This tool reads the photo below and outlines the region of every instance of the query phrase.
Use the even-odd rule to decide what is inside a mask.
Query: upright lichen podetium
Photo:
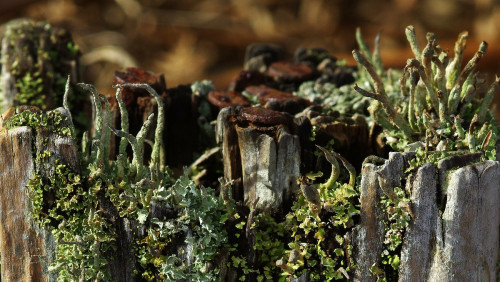
[[[425,151],[454,151],[466,149],[473,152],[478,151],[483,151],[486,158],[495,159],[495,150],[499,128],[493,115],[488,109],[500,82],[498,76],[490,86],[486,87],[484,81],[475,70],[479,62],[486,52],[487,42],[482,42],[475,54],[461,71],[462,56],[465,46],[467,35],[466,31],[460,34],[455,45],[455,57],[450,60],[447,52],[438,44],[436,36],[431,32],[426,35],[428,42],[422,52],[418,46],[414,27],[409,25],[406,29],[406,34],[415,58],[408,59],[399,81],[400,85],[388,85],[376,72],[371,62],[379,60],[364,57],[369,53],[364,43],[360,44],[361,52],[354,50],[353,54],[354,58],[366,71],[371,76],[374,93],[354,85],[354,89],[364,96],[375,99],[369,109],[376,122],[386,129],[386,136],[391,136],[391,146],[398,150],[406,149],[412,141],[416,145],[412,148],[425,147]],[[394,89],[401,89],[390,97],[384,91],[385,86]],[[383,105],[384,112],[380,110]],[[362,42],[362,38],[357,41]],[[488,89],[485,93],[483,89]]]
[[[104,161],[103,158],[105,154],[104,149],[104,143],[110,140],[103,140],[103,136],[102,132],[104,123],[103,116],[103,110],[100,96],[96,89],[94,85],[89,84],[79,83],[78,85],[87,91],[91,93],[93,108],[93,114],[95,115],[94,130],[94,137],[91,142],[91,161],[93,162],[97,161],[98,164],[103,164]],[[108,152],[105,153],[108,154]]]
[[[142,88],[149,92],[155,99],[157,103],[158,109],[158,113],[155,132],[155,138],[153,148],[151,155],[150,169],[155,172],[158,178],[165,167],[165,152],[163,142],[163,135],[165,115],[164,112],[164,106],[163,99],[158,94],[149,84],[123,83],[120,87],[135,87]],[[114,87],[119,87],[118,85]]]

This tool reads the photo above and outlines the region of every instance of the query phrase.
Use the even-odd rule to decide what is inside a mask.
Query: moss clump
[[[41,129],[48,130],[59,134],[63,136],[71,136],[71,127],[67,126],[68,124],[68,119],[61,112],[56,110],[45,112],[40,111],[36,109],[24,109],[27,107],[18,107],[15,114],[6,120],[3,126],[7,130],[18,127],[23,126],[27,126],[32,128],[36,130]]]
[[[249,219],[239,221],[235,228],[245,232],[252,237],[255,262],[248,261],[246,257],[239,255],[239,246],[235,246],[229,265],[239,270],[238,274],[242,281],[250,277],[260,282],[266,279],[285,281],[303,276],[312,281],[348,280],[354,268],[352,258],[352,248],[347,235],[352,229],[359,214],[359,195],[355,188],[355,174],[351,165],[342,157],[335,153],[331,153],[321,148],[332,165],[332,173],[327,182],[320,184],[311,184],[317,176],[311,174],[300,179],[301,192],[297,196],[294,201],[290,212],[283,217],[273,217],[266,213],[255,215],[250,211]],[[340,169],[336,157],[341,160],[351,174],[349,183],[341,183],[337,181]]]
[[[161,166],[160,153],[162,149],[156,143],[149,169],[143,163],[141,146],[149,127],[145,124],[136,137],[125,131],[119,131],[109,128],[109,120],[104,118],[109,112],[108,102],[90,85],[81,85],[92,93],[95,107],[101,107],[104,103],[104,110],[96,110],[95,131],[96,136],[82,145],[81,172],[75,171],[60,160],[55,161],[53,174],[40,171],[49,162],[54,162],[50,151],[36,153],[35,160],[36,165],[35,174],[28,185],[32,200],[33,216],[41,225],[50,229],[57,243],[56,258],[49,270],[57,274],[58,281],[70,281],[85,280],[108,281],[114,278],[113,265],[122,246],[119,242],[125,229],[132,237],[128,261],[133,261],[135,275],[147,280],[170,280],[185,279],[216,280],[220,269],[211,263],[220,255],[227,243],[227,233],[224,225],[229,213],[224,201],[215,195],[215,191],[210,188],[199,188],[186,175],[174,182],[168,169]],[[45,129],[63,136],[71,136],[72,129],[63,126],[68,120],[57,111],[45,112],[33,111],[20,111],[8,119],[5,127],[29,126],[35,129]],[[130,161],[122,154],[115,160],[109,160],[107,148],[111,131],[123,138],[134,148],[134,158]],[[153,88],[142,85],[125,85],[124,87],[144,87],[153,93]],[[155,134],[162,136],[162,126],[158,126]],[[117,222],[129,222],[128,230]],[[158,119],[156,123],[161,124],[163,119]],[[126,145],[120,150],[125,153]],[[162,108],[158,116],[162,117]]]
[[[227,211],[221,198],[215,196],[213,188],[197,188],[194,182],[185,175],[179,178],[170,188],[159,187],[155,192],[153,200],[158,206],[171,206],[170,213],[176,216],[161,218],[150,216],[150,223],[145,236],[137,242],[138,258],[143,270],[142,277],[149,281],[157,280],[170,281],[185,279],[191,279],[199,281],[216,281],[219,270],[210,264],[220,255],[222,250],[228,242],[228,236],[224,227],[225,221],[228,217]],[[179,255],[175,246],[185,245],[186,247],[183,254]]]
[[[78,60],[80,53],[78,47],[73,41],[69,32],[61,28],[54,27],[47,23],[24,20],[16,20],[8,24],[2,39],[2,55],[1,59],[2,69],[0,75],[2,77],[0,87],[0,101],[4,102],[0,106],[0,110],[16,105],[27,105],[36,106],[44,110],[49,109],[61,103],[67,76],[77,74]],[[79,99],[75,95],[74,100]],[[74,101],[78,103],[83,101]]]
[[[54,177],[43,177],[38,172],[28,184],[32,199],[34,217],[44,226],[49,227],[57,243],[55,263],[49,267],[49,271],[58,273],[58,281],[79,280],[83,278],[100,281],[108,281],[112,278],[107,268],[108,260],[113,259],[108,254],[111,249],[116,249],[115,238],[115,231],[112,225],[105,217],[98,201],[99,195],[102,191],[101,182],[97,181],[88,187],[88,182],[78,173],[71,170],[67,165],[56,163]],[[43,161],[44,156],[40,156],[39,160]]]

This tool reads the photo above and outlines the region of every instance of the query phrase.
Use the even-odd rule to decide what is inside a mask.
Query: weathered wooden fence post
[[[42,229],[34,222],[29,211],[30,203],[29,193],[26,189],[28,182],[33,176],[34,165],[32,157],[32,130],[26,127],[21,127],[13,130],[0,132],[0,153],[2,157],[0,164],[0,218],[1,222],[0,231],[1,260],[2,264],[1,271],[3,281],[49,281],[47,267],[53,259],[54,251],[54,244],[53,239],[49,231]]]
[[[43,129],[35,131],[29,127],[24,126],[9,130],[0,127],[0,223],[1,272],[3,281],[55,281],[56,273],[49,273],[48,268],[55,258],[56,244],[50,231],[41,227],[32,215],[32,195],[28,189],[28,183],[34,176],[36,172],[49,175],[54,173],[56,160],[69,166],[73,171],[79,171],[79,165],[76,147],[71,137],[66,137]],[[50,166],[39,165],[35,161],[35,156],[43,152],[49,158],[46,163]]]
[[[367,164],[363,167],[361,186],[361,222],[353,231],[354,257],[356,266],[355,281],[376,281],[377,277],[373,270],[374,266],[381,267],[381,259],[385,234],[383,219],[385,214],[380,205],[381,198],[384,194],[389,198],[394,196],[394,188],[406,184],[406,190],[410,192],[409,208],[412,219],[404,235],[400,257],[399,281],[496,281],[499,240],[500,189],[500,165],[498,161],[478,162],[480,154],[473,154],[450,157],[439,162],[437,166],[429,163],[420,166],[405,179],[405,174],[411,155],[392,153],[384,165]]]
[[[255,206],[258,210],[281,211],[283,204],[287,203],[296,186],[296,179],[300,173],[300,146],[299,137],[293,134],[291,128],[294,123],[285,115],[276,111],[260,108],[244,108],[236,110],[232,108],[225,108],[220,112],[218,117],[219,139],[222,143],[225,169],[225,177],[232,179],[241,176],[243,185],[243,199],[247,206]],[[234,170],[241,167],[241,171]]]

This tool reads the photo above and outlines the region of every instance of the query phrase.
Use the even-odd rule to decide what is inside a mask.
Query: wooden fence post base
[[[34,163],[32,157],[32,143],[33,131],[27,127],[20,127],[8,131],[4,130],[0,132],[0,154],[2,158],[0,165],[0,232],[1,266],[2,280],[7,281],[55,281],[55,277],[48,272],[48,267],[55,258],[55,242],[50,232],[40,227],[31,216],[31,203],[27,186],[29,181],[34,175]]]
[[[408,208],[411,214],[411,220],[403,236],[398,273],[398,281],[496,281],[496,272],[499,243],[500,209],[500,163],[496,161],[477,162],[470,164],[470,160],[479,157],[471,154],[451,157],[443,160],[437,166],[429,163],[423,165],[415,169],[406,177],[405,172],[411,155],[395,153],[391,153],[389,159],[382,165],[367,164],[363,167],[361,186],[361,223],[353,230],[354,259],[356,267],[354,280],[365,281],[376,281],[377,277],[373,270],[382,266],[381,261],[385,232],[383,221],[386,216],[380,205],[382,196],[394,197],[394,188],[405,186],[410,195]]]

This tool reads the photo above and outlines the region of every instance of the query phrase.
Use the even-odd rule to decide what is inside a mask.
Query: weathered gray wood
[[[217,118],[216,134],[217,142],[222,148],[222,152],[224,168],[224,177],[229,180],[234,180],[234,184],[232,187],[232,195],[235,200],[243,200],[243,194],[241,186],[241,160],[238,143],[238,136],[234,127],[229,118],[235,114],[235,109],[232,107],[228,107],[221,109]]]
[[[401,180],[404,175],[403,170],[405,161],[403,155],[399,153],[391,152],[388,160],[386,160],[385,164],[381,166],[377,172],[379,186],[387,197],[395,201],[394,187],[401,187]]]
[[[359,225],[355,227],[353,234],[353,254],[354,262],[356,266],[354,276],[354,281],[376,281],[376,276],[371,274],[370,270],[373,265],[378,265],[383,248],[384,234],[384,225],[382,221],[382,212],[378,205],[380,199],[381,193],[378,182],[377,167],[372,164],[366,164],[363,168],[362,173],[360,197],[361,207],[360,211],[361,221]]]
[[[437,165],[438,173],[438,180],[440,184],[441,189],[439,189],[440,194],[439,203],[444,206],[446,199],[447,191],[446,187],[448,186],[449,176],[449,171],[458,168],[463,167],[469,164],[479,162],[481,157],[482,153],[472,153],[468,154],[460,155],[448,157],[439,161]]]
[[[436,166],[427,163],[418,169],[415,175],[410,175],[406,180],[406,189],[410,191],[411,209],[413,220],[406,232],[403,242],[399,275],[399,281],[496,281],[496,266],[499,243],[500,209],[500,166],[498,162],[490,161],[463,166],[477,159],[476,155],[465,155],[440,162],[438,175]],[[370,274],[370,267],[380,263],[384,230],[381,220],[381,212],[377,206],[381,191],[389,197],[394,197],[393,188],[401,184],[404,168],[411,155],[392,153],[384,165],[377,167],[371,164],[366,164],[362,171],[361,194],[361,222],[353,232],[354,260],[356,265],[354,281],[374,281],[376,277]],[[437,191],[443,191],[442,195],[445,199],[444,211],[441,216],[438,207]]]
[[[0,226],[1,272],[3,281],[55,281],[55,274],[48,273],[48,267],[55,257],[55,243],[50,232],[40,227],[32,217],[30,196],[27,187],[28,181],[34,176],[34,163],[32,157],[32,141],[33,131],[25,126],[10,130],[0,129],[0,154],[1,158],[0,165]]]
[[[499,243],[499,220],[500,204],[498,200],[500,196],[500,166],[498,162],[488,161],[461,168],[452,173],[446,188],[447,192],[446,206],[442,218],[441,226],[437,226],[439,232],[442,227],[442,233],[438,232],[437,245],[429,278],[434,281],[496,281],[496,266]]]
[[[258,130],[250,127],[246,128],[236,127],[241,156],[243,178],[244,194],[244,201],[248,205],[256,203],[255,207],[260,210],[279,210],[296,186],[296,179],[300,173],[300,145],[297,137],[286,132],[283,128],[279,129],[277,140],[270,136],[262,133]]]
[[[305,273],[300,276],[296,278],[293,278],[289,281],[294,282],[306,282],[310,281],[309,277],[310,273],[308,272]]]
[[[436,186],[435,167],[431,164],[426,164],[419,168],[414,179],[407,179],[407,190],[411,190],[411,208],[412,212],[415,217],[407,229],[402,248],[401,255],[401,260],[399,272],[399,281],[429,281],[427,276],[430,270],[432,262],[432,255],[435,248],[436,232],[438,217],[438,210],[436,202]]]
[[[278,131],[278,140],[277,165],[276,170],[278,178],[275,185],[281,186],[283,191],[282,195],[283,199],[283,203],[287,203],[293,193],[297,191],[297,185],[296,178],[300,175],[301,151],[299,136],[290,134],[282,128]]]
[[[233,189],[233,198],[244,201],[245,205],[250,206],[255,205],[256,209],[281,212],[280,208],[287,202],[292,192],[298,189],[296,180],[300,173],[301,152],[299,136],[290,133],[286,116],[274,111],[258,109],[241,113],[239,108],[227,107],[220,111],[217,120],[217,142],[222,145],[225,178],[234,181],[236,185]],[[241,179],[242,185],[238,184]]]
[[[275,171],[270,171],[266,166],[266,162],[270,166],[276,166],[276,145],[272,137],[264,134],[260,135],[257,131],[251,128],[236,128],[240,147],[243,179],[244,195],[244,202],[248,205],[254,203],[257,199],[256,208],[261,209],[268,206],[272,206],[276,201],[278,196],[272,189],[272,184],[271,179],[275,177]],[[274,161],[274,163],[269,163],[269,161]]]

